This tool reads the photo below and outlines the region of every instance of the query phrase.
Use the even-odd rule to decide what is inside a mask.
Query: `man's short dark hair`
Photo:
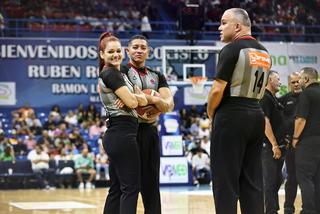
[[[269,73],[269,77],[275,74],[279,74],[278,75],[280,74],[278,72],[274,70],[270,70]]]
[[[305,67],[301,69],[302,73],[306,74],[310,79],[314,79],[317,80],[318,78],[318,73],[316,69],[311,67]]]
[[[137,39],[144,40],[146,41],[148,46],[149,46],[149,42],[147,38],[145,36],[141,35],[135,35],[131,37],[128,42],[128,46],[130,46],[133,40]]]
[[[274,70],[270,70],[268,76],[267,83],[269,83],[271,77],[276,74],[279,75],[279,73],[278,72]]]

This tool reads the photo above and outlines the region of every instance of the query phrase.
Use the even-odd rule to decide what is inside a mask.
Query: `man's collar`
[[[319,85],[319,82],[313,82],[309,84],[306,88],[315,86]]]
[[[234,41],[241,40],[257,40],[249,34],[245,34],[243,35],[237,36],[234,40]]]
[[[148,72],[147,71],[146,67],[144,66],[143,66],[139,68],[134,65],[130,62],[129,61],[128,66],[133,68],[139,72],[144,73]]]

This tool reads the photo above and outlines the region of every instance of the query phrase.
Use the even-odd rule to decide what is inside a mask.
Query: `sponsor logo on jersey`
[[[262,67],[268,69],[270,69],[271,65],[271,61],[270,57],[267,53],[263,53],[258,51],[249,51],[248,53],[249,59],[249,63],[251,66],[255,66]]]

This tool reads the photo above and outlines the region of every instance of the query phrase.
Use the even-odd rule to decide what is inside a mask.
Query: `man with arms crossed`
[[[251,36],[251,22],[247,12],[239,8],[233,8],[225,11],[221,19],[221,23],[219,29],[222,42],[229,43],[220,51],[216,76],[208,96],[207,114],[212,121],[211,142],[211,165],[214,197],[216,210],[216,214],[233,214],[237,213],[237,201],[240,200],[241,211],[245,214],[259,214],[263,213],[263,182],[262,177],[261,154],[262,141],[264,134],[264,116],[258,101],[263,97],[268,75],[271,65],[271,59],[266,49]]]
[[[297,111],[298,101],[299,95],[302,91],[300,83],[300,72],[295,72],[289,75],[289,84],[290,92],[279,98],[280,103],[285,107],[283,113],[285,120],[286,138],[289,142],[293,135],[294,129],[294,124],[295,116]],[[297,192],[296,168],[295,165],[295,150],[290,143],[287,150],[285,156],[285,163],[286,167],[287,177],[285,185],[285,195],[284,210],[284,214],[294,214],[295,210],[294,203],[296,198]]]
[[[302,205],[302,209],[301,214],[320,214],[320,110],[320,86],[318,82],[318,73],[316,69],[309,67],[304,67],[301,72],[301,84],[303,88],[305,88],[299,97],[299,102],[295,122],[295,126],[292,145],[296,150],[296,154],[295,158],[296,164],[296,174],[298,183],[301,189]]]
[[[145,214],[161,214],[161,207],[159,187],[160,150],[159,143],[159,136],[156,124],[158,118],[151,115],[149,115],[150,120],[139,119],[139,125],[137,141],[140,150],[141,168],[141,193],[145,210]],[[131,37],[128,43],[128,47],[126,50],[130,59],[128,66],[123,66],[121,71],[125,72],[132,83],[142,89],[152,89],[157,91],[160,93],[160,97],[146,95],[149,104],[154,104],[156,108],[160,110],[162,113],[167,112],[172,110],[174,106],[172,95],[165,78],[163,74],[152,70],[144,65],[149,53],[149,44],[147,39],[142,35],[137,35],[132,37]],[[152,110],[151,108],[149,114],[152,114]]]

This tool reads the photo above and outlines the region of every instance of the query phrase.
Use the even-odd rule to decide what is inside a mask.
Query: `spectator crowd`
[[[320,2],[315,0],[310,1],[288,0],[274,0],[270,1],[266,0],[260,0],[256,1],[248,0],[241,0],[237,1],[225,0],[162,0],[160,1],[150,0],[142,2],[137,0],[131,1],[126,0],[116,1],[104,0],[84,1],[74,0],[70,1],[56,0],[52,1],[44,0],[31,1],[25,0],[15,1],[3,0],[0,12],[0,24],[1,36],[5,35],[5,26],[27,29],[33,32],[53,31],[56,32],[98,32],[102,31],[119,32],[147,32],[157,30],[174,29],[178,29],[181,24],[182,14],[197,13],[198,15],[197,19],[203,23],[201,30],[205,31],[214,32],[218,32],[219,21],[224,10],[228,8],[235,7],[245,8],[248,12],[253,22],[253,31],[257,37],[261,35],[268,35],[272,40],[272,36],[282,34],[287,41],[291,41],[291,36],[296,36],[311,35],[306,37],[306,41],[313,41],[315,36],[319,33],[319,16]],[[11,21],[5,22],[6,18],[29,20],[34,21],[23,21],[18,27],[16,21]],[[194,4],[186,10],[184,8]]]
[[[93,188],[92,182],[94,179],[99,180],[109,180],[108,163],[108,158],[101,145],[101,138],[106,128],[102,117],[94,105],[89,105],[86,110],[83,105],[79,105],[76,110],[68,110],[66,114],[61,113],[59,105],[53,106],[49,113],[37,113],[28,104],[14,111],[9,115],[1,114],[0,135],[0,161],[31,160],[33,172],[38,174],[39,183],[41,188],[48,188],[56,186],[53,173],[50,166],[50,161],[58,165],[59,161],[68,161],[70,160],[74,162],[74,167],[67,167],[59,169],[61,174],[76,173],[79,183],[79,188],[84,188],[84,184],[82,174],[89,174],[87,181],[86,188]]]

